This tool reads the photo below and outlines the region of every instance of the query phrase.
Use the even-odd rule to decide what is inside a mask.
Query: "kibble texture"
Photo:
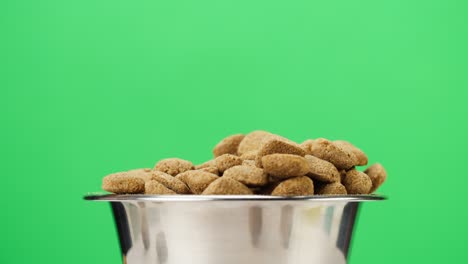
[[[219,141],[212,149],[213,158],[195,166],[191,161],[179,158],[167,158],[159,160],[153,168],[134,169],[107,175],[102,180],[102,190],[118,194],[179,195],[265,195],[288,196],[317,195],[363,195],[375,192],[387,179],[387,172],[381,164],[377,163],[370,166],[363,172],[359,166],[367,165],[368,158],[365,152],[350,142],[343,140],[330,140],[323,138],[312,138],[304,140],[300,144],[276,134],[261,130],[256,130],[246,134],[236,134],[228,136]]]
[[[161,160],[156,164],[154,169],[160,171],[164,172],[173,176],[175,176],[180,173],[190,170],[194,169],[192,162],[185,160],[177,158],[167,158],[169,159],[165,159]]]

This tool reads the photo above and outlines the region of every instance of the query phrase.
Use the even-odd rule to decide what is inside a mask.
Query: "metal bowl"
[[[123,260],[126,264],[187,264],[237,264],[241,263],[264,264],[337,264],[346,263],[356,215],[361,202],[385,200],[384,196],[374,195],[319,196],[284,197],[249,195],[235,196],[167,195],[163,196],[147,195],[86,195],[85,200],[110,202],[118,231]]]

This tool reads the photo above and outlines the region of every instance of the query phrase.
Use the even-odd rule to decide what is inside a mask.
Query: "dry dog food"
[[[216,167],[218,168],[219,172],[223,173],[223,172],[232,167],[237,165],[241,165],[243,161],[240,157],[230,154],[223,154],[215,159]]]
[[[207,172],[195,170],[190,170],[192,171],[187,171],[177,175],[176,178],[180,180],[186,184],[189,188],[193,194],[201,194],[210,183],[219,178],[217,175]]]
[[[242,141],[240,143],[238,149],[238,155],[242,155],[248,152],[254,151],[258,151],[261,147],[264,142],[274,137],[274,135],[268,132],[259,130],[258,131],[254,131],[246,135]]]
[[[352,152],[347,149],[345,149],[334,143],[328,140],[323,138],[318,138],[320,139],[315,140],[312,145],[310,149],[310,155],[314,156],[319,158],[330,162],[335,165],[339,169],[343,169],[347,170],[352,168],[352,167],[357,165],[357,160],[356,156]]]
[[[190,190],[186,184],[179,179],[163,172],[154,170],[151,176],[151,181],[156,181],[160,183],[169,189],[177,193],[182,194],[189,194]]]
[[[301,156],[305,156],[305,151],[297,144],[293,142],[289,142],[285,140],[273,138],[263,143],[261,147],[256,156],[256,166],[262,167],[262,158],[267,155],[274,154],[289,154]]]
[[[372,187],[370,191],[371,193],[378,189],[385,180],[386,180],[387,174],[385,170],[381,164],[377,163],[370,166],[364,171],[370,178],[372,182]]]
[[[346,175],[343,183],[346,188],[347,192],[350,194],[369,194],[372,187],[372,182],[369,176],[366,174],[362,172],[353,169],[346,172]]]
[[[262,157],[262,162],[264,169],[269,175],[274,176],[280,178],[287,178],[291,177],[302,176],[308,173],[309,171],[307,160],[303,157],[297,155],[287,154],[273,154]]]
[[[303,176],[298,176],[300,177],[295,177],[287,179],[279,183],[273,190],[271,194],[281,196],[299,196],[314,195],[314,188],[313,181],[309,177]]]
[[[224,154],[230,154],[237,155],[238,146],[245,136],[242,134],[237,134],[225,138],[214,147],[213,152],[214,157],[218,157]]]
[[[194,169],[194,168],[193,164],[189,161],[183,160],[184,159],[172,158],[167,158],[169,159],[164,159],[159,161],[155,166],[155,170],[164,172],[173,176],[175,176],[183,172]]]
[[[170,194],[174,195],[177,194],[176,192],[168,188],[159,182],[155,180],[151,180],[145,183],[145,194]]]
[[[121,194],[125,193],[134,194],[143,193],[145,189],[145,181],[141,178],[130,175],[125,172],[120,172],[122,173],[117,173],[109,175],[103,178],[102,185],[102,189],[106,191]]]
[[[189,161],[177,158],[164,159],[157,162],[153,169],[137,169],[111,174],[103,178],[102,187],[105,191],[121,194],[139,194],[164,195],[168,194],[235,195],[251,195],[255,194],[285,196],[367,194],[377,190],[387,178],[387,174],[383,166],[379,163],[371,165],[363,173],[355,167],[367,165],[368,157],[362,150],[347,141],[339,140],[332,141],[322,138],[305,140],[300,144],[269,132],[258,130],[245,135],[239,134],[229,136],[217,143],[213,149],[213,158],[199,165],[195,166]]]
[[[332,183],[323,183],[317,186],[316,187],[316,193],[320,195],[343,195],[347,194],[347,191],[344,185],[339,182],[334,182]]]
[[[246,195],[253,194],[253,192],[247,187],[241,183],[233,179],[226,177],[220,177],[214,181],[210,184],[208,186],[203,192],[202,194],[207,195]]]
[[[198,169],[196,170],[208,172],[219,176],[219,171],[217,167],[215,166],[208,166],[201,168]]]
[[[318,158],[310,155],[306,155],[305,158],[308,163],[309,172],[306,174],[313,179],[324,182],[340,182],[340,174],[336,167],[331,163],[327,161]]]
[[[230,168],[224,172],[223,178],[228,177],[240,182],[250,187],[263,186],[267,185],[269,182],[267,173],[263,169],[250,165],[239,165]]]

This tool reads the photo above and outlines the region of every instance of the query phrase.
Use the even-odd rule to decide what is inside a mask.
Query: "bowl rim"
[[[101,201],[116,202],[120,201],[125,202],[139,201],[160,202],[202,202],[225,201],[300,201],[341,202],[355,202],[376,201],[380,201],[388,199],[386,196],[378,194],[356,195],[323,195],[301,196],[281,196],[259,195],[156,195],[134,194],[87,194],[82,198],[89,201]]]

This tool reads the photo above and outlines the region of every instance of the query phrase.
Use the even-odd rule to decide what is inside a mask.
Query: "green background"
[[[388,170],[389,179],[379,191],[391,197],[387,202],[366,204],[360,214],[351,255],[351,263],[456,263],[468,258],[467,202],[466,189],[468,183],[465,166],[467,160],[468,20],[468,3],[462,0],[306,1],[227,0],[115,1],[4,0],[0,2],[0,82],[2,195],[4,207],[1,214],[0,263],[120,263],[116,233],[108,204],[82,201],[84,193],[100,190],[101,177],[111,172],[153,166],[158,159],[177,156],[199,163],[210,158],[212,146],[226,135],[258,129],[269,130],[298,141],[318,137],[350,140],[368,153],[371,162],[381,161]]]

